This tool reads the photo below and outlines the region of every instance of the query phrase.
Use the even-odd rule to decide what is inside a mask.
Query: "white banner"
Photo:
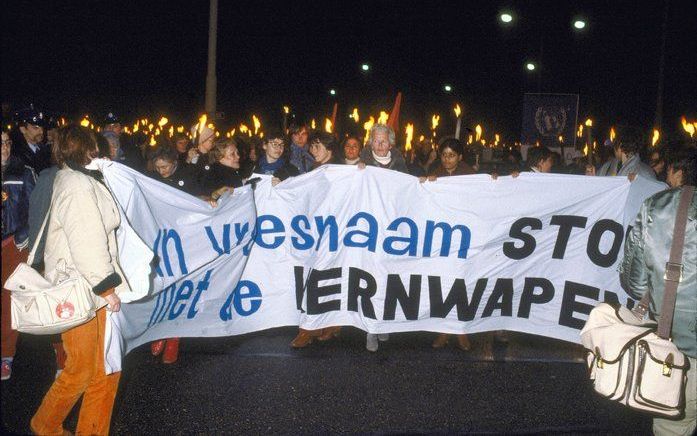
[[[310,330],[335,325],[350,325],[374,333],[424,330],[453,333],[465,333],[505,329],[531,333],[575,342],[589,310],[599,301],[612,300],[627,304],[627,295],[620,288],[617,271],[625,233],[635,217],[642,199],[666,186],[641,179],[630,184],[626,178],[594,177],[524,173],[516,178],[479,175],[453,177],[422,183],[412,176],[381,169],[330,165],[271,187],[270,178],[264,176],[254,192],[249,186],[221,199],[217,208],[117,164],[103,169],[106,180],[134,230],[152,248],[159,260],[150,298],[123,305],[120,313],[112,317],[115,334],[108,350],[113,368],[117,368],[120,355],[146,342],[165,337],[228,336],[281,326],[300,325]]]

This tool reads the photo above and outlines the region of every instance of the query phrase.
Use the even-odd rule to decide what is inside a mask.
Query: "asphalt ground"
[[[231,434],[325,434],[342,433],[381,434],[651,434],[651,418],[597,397],[587,377],[580,347],[559,341],[508,332],[508,341],[494,340],[493,356],[487,357],[483,345],[492,335],[473,335],[473,350],[464,352],[451,345],[445,349],[431,350],[434,333],[393,333],[375,354],[365,350],[365,332],[345,327],[340,337],[326,343],[316,343],[304,350],[293,350],[288,346],[298,329],[282,328],[235,337],[182,339],[179,362],[166,366],[150,354],[147,344],[127,355],[112,419],[111,435]],[[28,422],[54,378],[55,364],[52,348],[46,338],[21,334],[11,380],[2,382],[2,434],[28,434]],[[77,406],[66,420],[65,427],[74,431],[77,419]]]

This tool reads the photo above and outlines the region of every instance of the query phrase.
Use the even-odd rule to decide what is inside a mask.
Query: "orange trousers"
[[[29,250],[19,251],[14,244],[14,237],[10,236],[2,241],[1,278],[3,287],[1,297],[0,333],[1,337],[1,353],[3,358],[8,357],[14,357],[16,350],[16,345],[19,333],[11,328],[11,306],[10,291],[4,289],[4,284],[11,274],[21,262],[25,262],[28,256]]]
[[[55,381],[44,398],[30,425],[33,433],[41,435],[63,435],[63,422],[79,398],[84,394],[76,431],[76,435],[108,435],[110,427],[113,406],[118,387],[120,372],[109,375],[104,374],[104,342],[106,315],[105,307],[97,311],[97,316],[88,322],[61,334],[67,357],[65,368],[61,374]]]

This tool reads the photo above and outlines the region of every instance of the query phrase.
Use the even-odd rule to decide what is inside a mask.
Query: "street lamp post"
[[[206,83],[205,102],[205,110],[211,117],[215,117],[216,109],[217,84],[216,69],[217,30],[217,22],[218,0],[210,0],[209,30],[208,49],[208,57]]]

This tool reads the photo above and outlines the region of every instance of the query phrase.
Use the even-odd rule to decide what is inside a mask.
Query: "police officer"
[[[110,131],[114,132],[118,136],[120,136],[123,130],[122,125],[118,116],[116,116],[113,112],[109,112],[106,116],[104,120],[103,127],[104,132]]]
[[[16,118],[18,129],[13,140],[12,155],[20,158],[25,165],[31,167],[37,175],[43,170],[51,166],[51,149],[44,143],[45,135],[46,119],[43,112],[38,111],[32,106],[17,113]]]

